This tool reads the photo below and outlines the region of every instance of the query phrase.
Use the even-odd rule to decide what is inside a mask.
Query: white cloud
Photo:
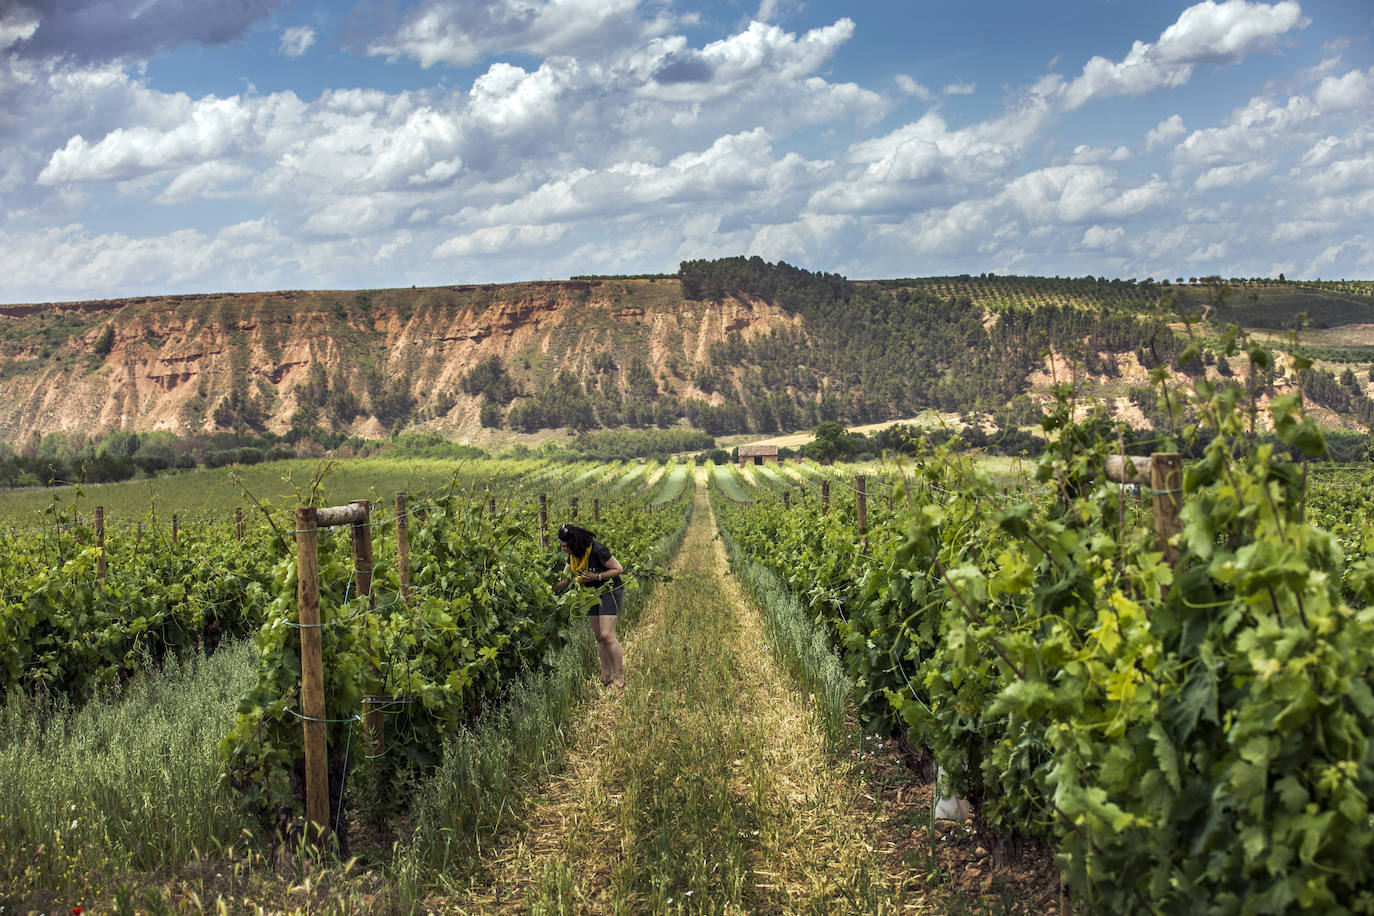
[[[668,46],[644,91],[657,98],[685,101],[705,102],[740,91],[762,79],[790,81],[805,79],[813,74],[834,55],[837,49],[852,37],[855,25],[851,19],[843,18],[829,26],[813,29],[800,36],[785,31],[776,26],[754,21],[743,32],[708,44],[699,51]]]
[[[426,87],[395,93],[364,84],[303,99],[291,93],[192,96],[152,90],[137,64],[86,66],[28,55],[42,28],[26,37],[0,16],[0,38],[26,53],[0,53],[0,213],[0,268],[33,269],[0,295],[43,289],[106,295],[174,288],[257,288],[450,281],[457,260],[465,276],[517,278],[567,272],[669,269],[683,258],[752,253],[864,277],[1011,268],[1034,272],[1177,274],[1188,257],[1253,274],[1279,259],[1297,266],[1322,254],[1325,273],[1367,253],[1345,242],[1368,226],[1374,202],[1374,71],[1319,67],[1270,65],[1251,99],[1220,120],[1184,103],[1152,128],[1105,104],[1091,131],[1064,111],[1091,101],[1188,82],[1200,64],[1231,62],[1298,37],[1293,3],[1201,3],[1158,37],[1114,61],[1095,57],[1078,78],[1034,74],[990,117],[936,109],[907,124],[883,123],[899,102],[912,98],[933,107],[974,84],[925,85],[901,72],[888,83],[843,82],[854,53],[838,53],[871,29],[847,18],[807,31],[767,24],[802,16],[801,3],[760,0],[755,21],[706,41],[670,32],[687,21],[662,0],[466,0],[460,4],[422,0],[378,36],[368,52],[429,65],[475,62],[473,74],[450,74]],[[274,27],[255,30],[267,50],[314,49]],[[195,230],[138,238],[122,226],[171,224],[180,217]],[[83,265],[110,267],[105,283]],[[245,222],[220,230],[226,211]],[[121,257],[139,269],[110,268]]]
[[[767,225],[756,232],[745,250],[749,256],[757,255],[767,260],[779,260],[788,259],[805,263],[819,263],[829,261],[838,244],[843,244],[844,236],[856,228],[853,219],[847,216],[809,215],[792,222]]]
[[[1374,105],[1374,67],[1367,71],[1352,70],[1340,78],[1327,76],[1319,85],[1314,95],[1316,102],[1323,111],[1342,111],[1362,108]]]
[[[671,22],[661,17],[646,19],[639,17],[638,0],[478,0],[468,3],[429,2],[412,11],[395,32],[371,43],[367,53],[395,58],[411,57],[427,68],[439,63],[468,67],[486,56],[522,51],[542,56],[570,53],[584,55],[637,44],[651,35],[662,34]]]
[[[38,29],[41,20],[36,12],[21,6],[13,6],[0,13],[0,51],[31,39]]]
[[[1162,203],[1167,195],[1167,186],[1156,178],[1136,186],[1119,186],[1117,175],[1101,166],[1065,165],[1036,170],[1009,181],[999,196],[1034,223],[1052,221],[1070,223],[1082,223],[1106,218],[1117,220],[1139,215]]]
[[[1062,87],[1063,104],[1071,110],[1095,100],[1122,95],[1137,96],[1161,89],[1175,88],[1188,82],[1197,63],[1235,63],[1253,52],[1271,47],[1277,38],[1291,30],[1305,25],[1298,2],[1287,0],[1272,5],[1235,0],[1218,3],[1206,0],[1187,9],[1161,35],[1157,43],[1135,41],[1130,52],[1118,63],[1102,57],[1093,57],[1084,67],[1080,76]]]
[[[1329,163],[1320,171],[1312,173],[1304,177],[1304,183],[1319,194],[1330,195],[1366,188],[1374,187],[1374,154],[1355,159],[1343,159]]]
[[[1099,164],[1105,162],[1122,162],[1132,157],[1129,148],[1122,146],[1111,149],[1099,147],[1092,147],[1085,144],[1081,144],[1072,151],[1071,162],[1078,164]]]
[[[1146,151],[1151,151],[1162,145],[1166,145],[1186,133],[1186,129],[1180,115],[1175,114],[1160,122],[1146,134]]]
[[[1324,276],[1331,279],[1331,269],[1341,264],[1352,265],[1368,270],[1374,267],[1374,239],[1362,234],[1329,246],[1312,258],[1304,272],[1310,276]]]
[[[279,46],[279,53],[289,57],[300,57],[313,45],[316,37],[314,30],[304,26],[295,26],[285,29],[282,33]]]
[[[255,173],[243,165],[217,160],[213,160],[195,165],[177,174],[154,199],[160,204],[177,204],[186,202],[196,197],[223,196],[225,186],[251,179]]]
[[[1081,240],[1081,245],[1085,248],[1092,250],[1104,250],[1114,248],[1125,236],[1124,228],[1118,227],[1106,229],[1099,225],[1093,225],[1085,231]]]
[[[909,75],[899,73],[894,78],[900,90],[904,93],[929,103],[935,98],[935,94],[929,89],[918,82]]]
[[[568,227],[558,224],[545,224],[533,225],[522,225],[492,227],[480,229],[468,234],[450,239],[435,248],[434,255],[442,258],[465,257],[502,252],[514,247],[523,248],[546,246],[560,240]]]
[[[1251,182],[1269,172],[1269,168],[1264,162],[1249,162],[1236,165],[1220,166],[1209,169],[1194,181],[1194,189],[1200,192],[1204,192]]]
[[[1214,263],[1226,257],[1229,251],[1228,243],[1217,241],[1205,248],[1193,252],[1184,259],[1191,264]],[[1228,275],[1229,271],[1217,269],[1217,274]]]
[[[1256,97],[1232,115],[1226,127],[1200,129],[1190,134],[1176,147],[1175,152],[1180,162],[1199,165],[1249,160],[1273,149],[1275,141],[1288,135],[1292,130],[1317,116],[1318,112],[1307,96],[1293,96],[1283,105],[1268,97]]]
[[[1285,221],[1275,225],[1270,237],[1272,241],[1281,244],[1287,244],[1297,242],[1303,242],[1329,234],[1338,229],[1341,224],[1330,221],[1319,221],[1298,219]]]

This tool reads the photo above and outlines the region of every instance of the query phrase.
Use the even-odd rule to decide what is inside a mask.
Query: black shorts
[[[599,603],[591,606],[587,611],[588,616],[617,616],[623,603],[624,586],[618,586],[601,594],[599,598]]]

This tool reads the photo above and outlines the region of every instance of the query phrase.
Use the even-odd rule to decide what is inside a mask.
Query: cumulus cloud
[[[1181,162],[1201,165],[1249,159],[1272,149],[1275,138],[1280,138],[1317,116],[1318,111],[1307,96],[1294,96],[1282,103],[1270,97],[1257,97],[1232,114],[1225,126],[1200,129],[1190,134],[1176,147],[1175,154]]]
[[[699,51],[683,50],[665,55],[663,63],[653,71],[646,93],[663,99],[706,101],[736,92],[761,79],[797,80],[809,77],[831,58],[839,47],[852,37],[855,23],[846,17],[829,26],[813,29],[800,36],[755,20],[742,32],[708,44]],[[682,79],[683,70],[690,73],[691,79]]]
[[[1317,103],[1323,111],[1343,111],[1368,107],[1374,102],[1374,67],[1367,71],[1353,70],[1341,77],[1327,77],[1321,81],[1314,95]]]
[[[295,26],[285,29],[282,33],[279,45],[279,53],[289,57],[300,57],[313,45],[316,37],[314,30],[304,26]]]
[[[642,17],[638,0],[481,0],[459,3],[452,0],[433,0],[412,11],[391,33],[370,43],[367,53],[395,58],[412,58],[426,68],[439,63],[468,67],[486,56],[521,51],[541,56],[574,53],[582,56],[638,44],[649,36],[665,33],[672,21],[661,16]]]
[[[1146,134],[1146,151],[1151,151],[1160,146],[1168,144],[1187,132],[1182,119],[1180,115],[1175,114],[1160,122]]]
[[[1099,225],[1093,225],[1084,232],[1081,241],[1083,247],[1092,250],[1101,250],[1113,248],[1125,237],[1125,230],[1120,227],[1114,227],[1107,229]]]
[[[672,32],[688,19],[658,0],[419,0],[368,39],[367,53],[430,66],[479,64],[473,74],[410,90],[328,89],[311,99],[288,93],[195,96],[152,89],[135,63],[92,63],[31,53],[50,15],[0,13],[0,156],[0,271],[33,270],[33,286],[6,285],[7,298],[45,287],[69,296],[168,289],[451,282],[453,271],[507,279],[572,272],[671,269],[681,258],[750,253],[867,277],[911,274],[913,254],[933,272],[1002,269],[1153,276],[1249,264],[1278,245],[1295,270],[1320,252],[1326,272],[1364,254],[1346,241],[1374,208],[1374,71],[1327,67],[1289,70],[1220,120],[1185,106],[1151,128],[1105,117],[1086,133],[1064,111],[1098,100],[1186,83],[1200,64],[1232,62],[1285,41],[1303,23],[1294,3],[1206,2],[1192,7],[1158,37],[1118,59],[1093,58],[1076,79],[1045,73],[1007,91],[1002,110],[981,119],[933,109],[905,125],[883,121],[903,97],[931,105],[974,90],[972,83],[925,86],[906,73],[883,85],[836,81],[859,25],[847,18],[806,30],[772,25],[804,10],[798,2],[761,0],[753,20],[707,41]],[[269,51],[307,52],[315,33],[278,26],[256,32]],[[162,208],[148,225],[185,213],[194,230],[131,238],[150,205]],[[246,210],[257,218],[220,230],[214,220]]]
[[[10,52],[37,59],[60,58],[82,65],[125,57],[144,58],[189,43],[212,45],[226,44],[243,36],[251,26],[274,11],[280,0],[140,0],[24,0],[9,6],[0,21],[0,49],[8,45]]]
[[[77,134],[53,154],[36,179],[41,186],[67,182],[121,181],[180,166],[192,167],[272,141],[277,121],[297,119],[305,106],[290,92],[247,101],[239,97],[220,98],[208,97],[193,102],[183,94],[163,97],[164,107],[151,124],[115,129],[94,143]]]
[[[1178,20],[1167,28],[1155,43],[1135,41],[1130,52],[1118,62],[1095,56],[1084,67],[1080,76],[1062,87],[1063,105],[1072,110],[1095,100],[1122,95],[1137,96],[1161,89],[1175,88],[1190,81],[1196,65],[1204,63],[1222,64],[1238,62],[1252,52],[1272,47],[1278,37],[1305,24],[1299,3],[1288,0],[1272,5],[1241,0],[1227,0],[1221,4],[1207,0],[1183,11]]]
[[[1168,188],[1163,181],[1154,178],[1135,186],[1121,185],[1116,174],[1100,165],[1064,165],[1035,170],[1008,182],[1000,196],[1032,222],[1082,223],[1107,218],[1117,220],[1138,215],[1162,203],[1167,198]]]

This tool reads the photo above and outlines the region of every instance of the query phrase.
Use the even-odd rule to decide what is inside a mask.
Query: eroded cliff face
[[[264,413],[268,430],[285,432],[298,406],[298,392],[313,376],[355,396],[366,412],[381,383],[399,383],[416,399],[412,418],[425,427],[455,433],[478,428],[478,401],[460,390],[462,376],[481,360],[498,355],[525,390],[537,390],[561,369],[589,378],[599,355],[610,354],[621,382],[636,355],[679,396],[721,402],[693,387],[692,374],[707,361],[710,346],[735,331],[747,339],[780,328],[800,328],[800,318],[763,302],[684,300],[676,279],[557,282],[352,292],[288,292],[172,297],[0,307],[0,434],[13,445],[52,432],[89,434],[116,429],[186,432],[214,430],[216,408],[236,397],[249,400]],[[361,435],[384,435],[384,428],[372,418],[355,420],[350,430]]]

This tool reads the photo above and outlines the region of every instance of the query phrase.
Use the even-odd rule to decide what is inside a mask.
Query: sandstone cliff
[[[379,378],[408,388],[416,406],[410,417],[425,427],[455,434],[478,427],[477,399],[462,393],[460,378],[479,361],[498,355],[521,387],[536,390],[563,368],[585,378],[600,354],[610,354],[622,380],[631,358],[638,355],[673,394],[720,403],[720,393],[706,394],[692,386],[693,369],[705,363],[710,345],[737,331],[746,338],[784,326],[799,327],[801,319],[760,301],[687,301],[675,279],[631,279],[337,292],[304,291],[148,298],[0,307],[0,433],[12,444],[52,432],[88,434],[116,429],[186,432],[215,429],[214,411],[237,391],[263,411],[269,431],[284,432],[297,408],[297,391],[314,371],[355,396],[366,411]],[[351,431],[368,437],[385,434],[375,418],[355,420]]]

